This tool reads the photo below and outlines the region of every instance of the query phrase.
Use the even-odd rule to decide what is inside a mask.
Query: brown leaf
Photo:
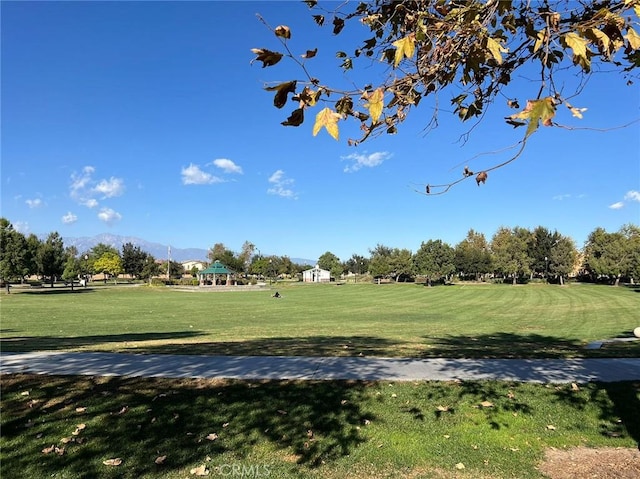
[[[255,61],[263,61],[263,68],[277,64],[281,60],[283,55],[278,52],[274,52],[267,49],[254,48],[250,51],[258,56],[250,62],[252,63]]]
[[[288,93],[295,93],[297,82],[295,79],[294,81],[284,82],[272,87],[265,87],[265,91],[276,91],[274,98],[274,106],[279,109],[283,107],[286,103],[288,98]]]
[[[50,447],[44,448],[41,452],[44,454],[49,454],[55,450],[55,445],[51,445]]]
[[[210,433],[204,438],[211,441],[217,440],[219,436],[215,433]]]
[[[313,50],[307,50],[305,54],[301,55],[302,58],[310,59],[316,56],[318,49],[316,48]]]
[[[480,183],[486,184],[485,183],[488,176],[488,175],[485,171],[481,171],[476,177],[476,180],[478,187]]]
[[[64,455],[65,451],[64,447],[62,448],[60,448],[56,446],[55,449],[55,453],[60,456]]]
[[[283,122],[281,122],[281,125],[286,126],[292,126],[296,127],[301,125],[304,121],[304,108],[298,108],[292,112],[290,116]]]
[[[207,470],[205,465],[201,465],[200,467],[194,468],[190,470],[190,474],[198,476],[205,476],[209,474],[209,470],[208,469]]]
[[[494,404],[488,401],[484,401],[479,404],[484,408],[490,408],[494,406]]]
[[[449,411],[449,407],[447,406],[437,406],[437,410],[441,412],[447,412]]]
[[[117,466],[121,465],[123,461],[122,460],[121,458],[114,458],[110,459],[103,461],[103,464],[109,466]]]
[[[277,412],[281,415],[286,415],[288,414],[287,411],[281,410],[277,410]]]
[[[160,465],[164,464],[165,461],[167,457],[168,456],[164,455],[162,456],[158,456],[154,461],[155,464]]]
[[[290,27],[283,25],[279,25],[279,26],[275,28],[274,32],[277,37],[285,38],[286,39],[290,39],[291,37]]]
[[[85,407],[78,407],[74,410],[78,413],[82,413],[86,412],[87,408]]]
[[[572,382],[571,387],[573,391],[578,391],[580,390],[579,386],[575,383],[573,383]]]

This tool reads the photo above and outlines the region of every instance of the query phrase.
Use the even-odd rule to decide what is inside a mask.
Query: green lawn
[[[190,472],[204,465],[210,477],[341,478],[529,479],[542,477],[537,468],[547,447],[636,447],[640,438],[640,389],[632,383],[551,386],[494,382],[431,383],[273,381],[268,382],[115,378],[86,378],[15,375],[2,376],[2,407],[0,447],[1,476],[14,479],[52,477],[73,479],[96,478],[197,478]],[[120,466],[105,466],[104,461],[119,458]],[[234,467],[246,475],[232,474]],[[165,456],[159,465],[154,460]]]
[[[208,470],[208,477],[349,478],[525,479],[542,477],[538,468],[546,449],[578,446],[637,448],[640,438],[640,383],[543,385],[482,381],[447,382],[241,381],[1,375],[0,474],[13,478],[187,478]],[[14,291],[0,296],[2,351],[63,350],[91,350],[199,354],[239,354],[512,357],[639,356],[638,343],[585,351],[588,341],[627,335],[637,326],[640,295],[634,288],[586,285],[556,286],[464,285],[428,288],[416,284],[278,285],[282,299],[272,298],[273,290],[242,292],[193,292],[162,288],[100,286],[74,292],[61,288]],[[104,461],[119,458],[120,465],[104,465]]]
[[[92,350],[235,355],[350,355],[412,357],[518,357],[639,356],[640,343],[608,345],[601,350],[587,350],[583,347],[591,341],[628,335],[639,325],[640,295],[637,289],[579,284],[562,287],[551,285],[459,285],[428,288],[417,284],[380,285],[366,284],[327,285],[281,284],[276,286],[283,297],[278,299],[270,297],[274,290],[234,292],[195,292],[145,287],[97,287],[71,292],[64,288],[24,290],[1,296],[2,329],[0,339],[3,351],[57,350]]]

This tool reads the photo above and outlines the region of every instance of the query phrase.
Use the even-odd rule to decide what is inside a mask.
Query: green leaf
[[[552,97],[545,97],[545,98],[534,100],[528,100],[527,104],[524,110],[507,118],[513,120],[526,120],[528,123],[526,134],[527,138],[529,136],[537,130],[537,129],[541,120],[544,126],[552,126],[552,120],[555,115],[556,110],[555,103]]]

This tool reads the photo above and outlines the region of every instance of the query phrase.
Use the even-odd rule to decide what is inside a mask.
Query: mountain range
[[[80,254],[90,250],[100,243],[108,245],[121,251],[123,244],[130,243],[151,255],[157,259],[166,259],[169,253],[169,245],[152,242],[136,237],[116,235],[105,233],[89,237],[63,237],[64,247],[74,246]],[[207,256],[209,250],[198,248],[178,248],[171,245],[171,260],[179,262],[193,260],[208,261]],[[315,265],[317,261],[303,258],[290,258],[293,263],[302,264]]]

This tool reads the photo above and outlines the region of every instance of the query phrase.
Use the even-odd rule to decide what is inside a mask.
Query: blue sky
[[[288,61],[263,70],[251,48],[279,49],[279,42],[255,17],[259,12],[271,26],[287,24],[292,30],[291,48],[298,54],[318,46],[318,56],[307,63],[310,72],[320,78],[351,84],[379,80],[381,71],[372,65],[344,76],[334,55],[337,49],[352,51],[365,36],[355,24],[335,39],[328,28],[316,28],[304,3],[293,2],[2,2],[2,127],[1,214],[23,232],[79,237],[107,233],[126,235],[179,247],[209,248],[219,242],[238,252],[246,239],[263,253],[315,259],[328,250],[345,260],[355,253],[367,256],[376,243],[416,251],[424,240],[441,239],[455,246],[471,227],[490,238],[499,226],[546,227],[572,237],[579,248],[596,226],[613,231],[628,223],[640,224],[640,123],[606,132],[593,131],[624,125],[640,118],[640,89],[616,73],[593,76],[573,106],[588,108],[580,121],[563,108],[556,118],[559,123],[593,130],[543,128],[532,137],[523,155],[515,162],[490,174],[486,184],[478,187],[471,178],[444,195],[428,197],[414,192],[425,184],[445,183],[459,177],[464,164],[477,171],[508,159],[508,151],[476,157],[477,153],[498,151],[520,140],[524,130],[506,126],[502,117],[513,113],[502,100],[496,103],[463,145],[458,140],[472,125],[459,123],[448,113],[450,92],[439,97],[439,127],[426,136],[423,131],[431,115],[431,105],[422,103],[394,136],[383,136],[350,148],[345,139],[357,135],[356,124],[342,124],[339,143],[323,131],[312,137],[314,111],[308,113],[306,122],[298,128],[280,126],[293,108],[275,109],[263,83],[302,79],[302,72]],[[517,78],[507,94],[524,104],[538,89],[534,70]],[[575,85],[574,71],[559,78],[567,92]]]

